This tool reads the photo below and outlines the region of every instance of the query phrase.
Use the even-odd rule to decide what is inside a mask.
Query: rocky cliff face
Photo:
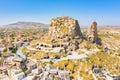
[[[96,43],[97,41],[97,37],[98,39],[97,34],[97,22],[92,22],[89,28],[88,27],[87,36],[88,41],[93,42],[91,43]]]
[[[78,21],[72,18],[68,17],[59,17],[52,19],[49,27],[49,31],[44,37],[42,40],[43,41],[46,43],[47,42],[48,44],[52,44],[51,45],[56,47],[57,46],[62,46],[64,49],[64,51],[74,51],[80,48],[81,45],[80,45],[86,37],[82,35],[79,24],[78,25]],[[97,43],[98,40],[97,35],[97,23],[95,22],[93,22],[88,29],[87,34],[88,41],[95,43]]]
[[[65,38],[67,36],[72,38],[77,37],[82,37],[82,34],[80,30],[80,27],[77,20],[73,19],[69,17],[58,17],[56,18],[51,20],[50,26],[49,29],[49,34],[48,32],[49,36],[50,36],[54,38]]]

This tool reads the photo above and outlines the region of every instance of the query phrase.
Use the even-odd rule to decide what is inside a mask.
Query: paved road
[[[26,57],[22,52],[22,47],[19,47],[16,53],[17,56],[18,54],[18,56],[23,58],[26,59]]]
[[[59,61],[71,59],[82,59],[87,57],[87,55],[85,54],[79,54],[75,52],[72,52],[72,55],[69,55],[60,59],[56,60],[55,63]]]

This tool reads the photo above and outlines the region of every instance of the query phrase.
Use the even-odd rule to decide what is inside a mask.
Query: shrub
[[[3,51],[3,52],[7,52],[7,48],[6,47]]]
[[[17,49],[18,48],[13,48],[12,51],[12,53],[16,53]]]

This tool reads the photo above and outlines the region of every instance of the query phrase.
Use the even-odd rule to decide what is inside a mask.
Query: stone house
[[[25,76],[24,72],[20,69],[12,69],[8,70],[8,75],[14,80],[21,80],[26,77]]]

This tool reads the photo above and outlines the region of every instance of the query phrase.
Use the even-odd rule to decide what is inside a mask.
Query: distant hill
[[[18,22],[6,25],[1,26],[1,27],[8,28],[30,28],[37,27],[46,28],[50,25],[41,23],[35,22],[27,22],[21,21],[23,22]]]

